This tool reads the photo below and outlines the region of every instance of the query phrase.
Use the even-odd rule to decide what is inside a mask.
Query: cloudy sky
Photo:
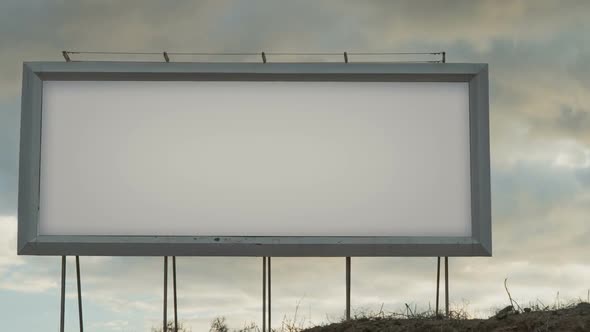
[[[560,301],[587,297],[590,286],[590,70],[590,24],[587,19],[590,1],[477,1],[281,1],[79,1],[3,0],[0,4],[0,321],[7,330],[40,331],[57,329],[59,322],[60,257],[16,257],[16,221],[21,69],[23,60],[62,60],[60,50],[215,52],[257,51],[294,52],[327,52],[448,51],[448,62],[484,62],[490,65],[493,227],[494,254],[493,258],[453,258],[450,262],[451,303],[483,317],[508,301],[502,283],[508,277],[512,295],[521,303],[538,300],[553,305],[559,292]],[[162,258],[134,258],[82,257],[85,321],[89,331],[147,331],[161,320]],[[261,291],[261,259],[252,258],[178,258],[179,317],[196,331],[205,331],[213,317],[225,315],[233,328],[260,321]],[[278,259],[273,259],[273,315],[275,322],[293,316],[299,302],[298,319],[310,324],[339,320],[344,310],[344,259]],[[353,258],[352,303],[354,311],[398,311],[408,302],[424,309],[434,302],[436,258]],[[77,330],[74,263],[68,260],[67,330]]]

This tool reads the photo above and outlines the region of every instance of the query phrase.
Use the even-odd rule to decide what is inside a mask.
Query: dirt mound
[[[546,311],[535,311],[520,313],[508,307],[501,311],[495,316],[488,319],[453,320],[421,319],[366,318],[348,321],[304,330],[304,332],[331,332],[382,331],[392,332],[411,331],[429,331],[452,332],[475,331],[489,332],[526,331],[574,331],[579,332],[590,331],[590,303],[581,303],[565,309]]]

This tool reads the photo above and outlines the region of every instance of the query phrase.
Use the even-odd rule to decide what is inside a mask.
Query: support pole
[[[346,320],[350,320],[351,312],[351,257],[346,257]]]
[[[162,332],[168,332],[167,329],[167,282],[168,258],[166,255],[164,258],[164,288],[163,309],[163,328]]]
[[[438,319],[439,317],[439,300],[440,280],[440,270],[441,256],[437,257],[437,269],[436,288],[436,298],[435,311],[435,315]]]
[[[80,332],[83,332],[83,320],[82,299],[81,288],[80,267],[80,263],[79,256],[76,256],[76,266],[77,282],[78,300],[79,318],[79,322]]]
[[[269,332],[272,332],[271,321],[271,295],[271,258],[270,256],[266,259],[268,259],[268,305],[268,324]]]
[[[448,267],[448,257],[445,256],[445,301],[446,317],[449,318],[449,286]]]
[[[262,332],[266,332],[266,285],[267,287],[266,280],[266,269],[267,271],[266,264],[266,256],[263,256],[263,279],[262,292],[263,300],[262,321],[263,319],[262,328]]]
[[[449,297],[448,264],[448,256],[445,256],[445,310],[446,318],[449,318]],[[439,291],[438,293],[439,282],[438,282],[440,271],[440,257],[438,257],[438,263],[437,290],[437,316],[438,314],[438,297]],[[440,53],[442,53],[442,63],[446,63],[446,50]]]
[[[60,317],[60,332],[64,332],[64,328],[65,308],[65,289],[66,267],[66,256],[62,256],[61,271],[61,296]]]
[[[449,298],[448,275],[448,256],[445,256],[445,312],[446,318],[449,318]],[[437,289],[436,310],[436,314],[438,318],[439,289],[440,271],[440,256],[438,257],[437,276]],[[446,63],[446,53],[447,52],[443,51],[441,53],[442,57],[441,61],[443,62],[441,63]]]
[[[173,271],[173,282],[174,312],[174,326],[175,332],[178,332],[178,325],[177,304],[177,292],[176,271],[176,257],[174,256],[172,257]]]

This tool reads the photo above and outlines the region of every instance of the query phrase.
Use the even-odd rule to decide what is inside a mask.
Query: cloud
[[[370,1],[366,2],[310,1],[285,2],[269,1],[253,1],[246,3],[235,1],[198,2],[178,1],[173,6],[156,1],[131,1],[121,2],[85,0],[74,4],[66,1],[24,2],[10,1],[0,15],[0,40],[11,47],[1,47],[0,55],[6,60],[1,66],[0,74],[11,87],[8,92],[16,95],[20,73],[19,61],[32,58],[61,60],[59,52],[63,49],[102,50],[160,51],[164,49],[182,51],[257,51],[265,50],[298,51],[322,50],[326,51],[361,50],[390,51],[404,46],[404,50],[429,45],[440,48],[459,43],[466,43],[477,48],[501,39],[514,42],[551,39],[564,30],[580,29],[584,25],[588,3],[584,1],[569,1],[568,6],[552,1],[516,1],[499,3],[495,1],[447,1],[443,3],[428,1]]]
[[[58,280],[49,276],[33,275],[21,272],[9,272],[4,274],[4,275],[0,281],[0,289],[25,293],[41,293],[58,287]]]
[[[349,1],[349,6],[337,6],[346,10],[353,8],[355,14],[351,19],[364,29],[366,40],[375,35],[383,46],[402,43],[414,43],[418,41],[435,41],[440,45],[456,43],[467,43],[478,46],[475,48],[484,50],[496,40],[505,40],[517,43],[523,40],[529,41],[551,39],[565,29],[583,29],[584,16],[583,12],[588,9],[588,3],[583,1],[568,1],[567,5],[550,1],[522,1],[500,2],[491,0],[479,1],[460,0],[440,2],[418,0],[392,1],[370,1],[361,3]]]
[[[451,301],[457,305],[469,299],[471,310],[489,314],[489,307],[507,302],[502,280],[508,276],[511,291],[521,302],[539,298],[551,304],[558,289],[565,298],[585,295],[590,232],[587,225],[590,203],[590,130],[590,73],[586,64],[590,53],[587,15],[590,5],[587,1],[407,1],[386,2],[318,1],[277,2],[273,1],[158,2],[154,1],[11,1],[3,2],[0,18],[0,215],[13,215],[16,209],[17,163],[19,116],[18,103],[22,60],[63,60],[59,52],[64,49],[122,51],[344,51],[399,51],[448,50],[449,61],[490,62],[494,253],[494,258],[451,258]],[[178,258],[180,316],[193,324],[193,330],[206,330],[213,316],[226,315],[232,326],[242,326],[244,322],[260,320],[261,282],[260,258]],[[85,300],[115,315],[137,316],[154,326],[159,325],[162,291],[162,258],[136,258],[82,257],[82,279]],[[344,259],[273,259],[273,314],[278,322],[284,315],[292,316],[299,300],[301,317],[317,323],[342,316],[344,308]],[[353,308],[378,310],[383,302],[386,311],[403,309],[405,303],[417,303],[424,308],[434,301],[436,262],[431,258],[354,258],[353,263]],[[16,217],[0,217],[0,290],[18,292],[56,292],[59,280],[59,259],[55,257],[16,257]],[[118,330],[133,325],[133,318],[105,322],[100,328]],[[68,285],[75,285],[73,260],[68,258]],[[355,61],[376,60],[356,56]],[[181,60],[207,60],[187,57]]]
[[[558,123],[563,130],[576,134],[582,131],[586,131],[587,128],[590,128],[590,114],[587,110],[574,109],[569,106],[563,105],[559,112]]]
[[[588,65],[586,60],[590,58],[590,45],[582,40],[577,43],[576,54],[575,60],[568,64],[567,69],[570,76],[582,84],[586,89],[590,89],[590,69]],[[585,29],[586,31],[589,29]]]
[[[42,272],[44,270],[31,269],[30,261],[21,256],[16,256],[17,230],[16,216],[0,216],[0,234],[3,234],[0,238],[0,290],[6,290],[27,293],[37,293],[44,292],[53,288],[57,287],[57,281]]]
[[[105,329],[111,331],[128,331],[130,326],[129,321],[125,320],[112,320],[110,321],[102,322],[93,324],[92,327],[94,329]]]
[[[4,216],[0,216],[0,237],[0,278],[8,269],[25,264],[24,259],[16,255],[17,241],[17,225],[15,217]]]

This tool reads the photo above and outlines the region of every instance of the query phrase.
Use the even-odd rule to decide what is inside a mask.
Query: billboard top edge
[[[289,62],[277,63],[235,62],[167,62],[97,61],[63,62],[50,61],[35,61],[31,62],[23,62],[24,68],[36,73],[46,73],[75,72],[79,73],[90,72],[98,73],[115,72],[138,73],[247,73],[323,74],[397,74],[420,75],[442,74],[475,75],[488,68],[488,63],[449,63],[373,62],[342,63],[332,62]]]

